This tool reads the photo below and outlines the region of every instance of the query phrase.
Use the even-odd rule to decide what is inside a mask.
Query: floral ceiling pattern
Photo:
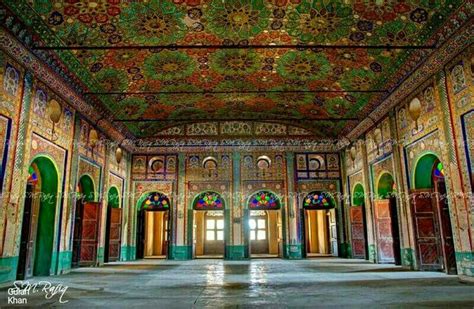
[[[136,137],[149,137],[178,121],[252,119],[262,121],[268,120],[297,124],[322,137],[336,137],[345,126],[358,124],[357,118],[363,118],[370,106],[377,104],[399,81],[402,76],[396,75],[415,49],[365,48],[321,48],[321,45],[400,46],[417,46],[433,44],[432,35],[464,1],[446,0],[358,0],[351,1],[305,0],[159,0],[137,1],[105,0],[4,0],[5,4],[37,33],[43,46],[75,46],[80,48],[54,51],[70,71],[74,72],[84,85],[88,96],[95,96],[117,121],[122,122]],[[312,48],[299,48],[299,46],[320,45]],[[327,119],[342,118],[336,122]]]

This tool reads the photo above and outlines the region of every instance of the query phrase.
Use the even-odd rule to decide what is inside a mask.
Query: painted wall
[[[425,177],[418,177],[414,170],[418,169],[418,175],[430,173],[434,159],[439,158],[444,165],[450,206],[451,223],[455,240],[455,248],[459,275],[474,276],[473,247],[473,226],[472,179],[473,125],[474,115],[472,99],[474,86],[473,77],[473,48],[471,47],[451,60],[447,59],[448,63],[418,86],[416,90],[400,98],[398,105],[392,110],[387,111],[388,115],[359,138],[363,143],[355,141],[344,150],[344,173],[348,176],[343,179],[345,193],[349,195],[354,182],[361,181],[367,184],[366,180],[355,179],[358,172],[369,176],[370,204],[376,198],[375,194],[381,189],[376,186],[382,174],[388,172],[395,178],[394,190],[400,193],[397,198],[402,252],[402,264],[417,269],[413,220],[410,207],[410,190],[417,188],[429,187],[431,183],[424,183]],[[415,96],[421,101],[422,111],[417,123],[409,116],[409,104]],[[424,166],[417,165],[419,159],[428,153],[433,159]],[[373,227],[368,223],[369,248],[374,244]],[[351,158],[351,147],[356,147],[357,153],[355,160]],[[373,214],[368,213],[373,219]]]
[[[171,238],[170,259],[188,259],[192,257],[193,229],[195,217],[193,213],[193,201],[198,194],[205,191],[212,191],[220,194],[224,203],[226,259],[248,259],[248,227],[246,223],[249,215],[248,202],[250,195],[260,190],[268,190],[274,193],[280,198],[282,206],[281,217],[283,235],[280,244],[283,256],[287,258],[302,258],[300,210],[301,206],[297,195],[295,177],[299,175],[302,183],[310,183],[308,188],[314,186],[327,189],[332,193],[337,193],[339,189],[337,178],[339,174],[339,159],[337,154],[314,153],[270,152],[254,151],[250,150],[246,152],[189,152],[178,155],[169,154],[153,155],[134,155],[132,159],[132,173],[133,191],[129,201],[134,206],[130,218],[133,222],[131,241],[135,245],[136,229],[136,216],[142,194],[156,191],[169,195],[171,202]],[[215,160],[216,165],[208,165],[209,159]],[[268,168],[262,159],[272,162]],[[298,158],[303,158],[307,164],[301,161],[297,163]],[[313,159],[319,159],[317,166]]]
[[[15,280],[25,192],[29,165],[37,157],[48,157],[54,164],[58,174],[58,197],[51,206],[54,211],[47,215],[48,227],[53,229],[53,238],[47,241],[48,246],[42,246],[43,250],[52,251],[51,261],[44,262],[44,274],[54,274],[67,272],[71,265],[71,239],[72,221],[75,205],[77,182],[81,173],[91,173],[97,187],[95,196],[96,200],[102,200],[102,189],[105,181],[103,174],[110,171],[125,179],[129,168],[130,155],[125,152],[121,167],[112,164],[104,169],[107,144],[105,135],[100,132],[101,144],[94,154],[81,143],[81,126],[84,122],[62,95],[52,90],[52,81],[44,82],[26,70],[4,51],[0,50],[0,175],[0,182],[2,189],[0,199],[0,233],[1,237],[0,248],[0,282]],[[56,100],[61,108],[60,121],[54,126],[48,115],[51,100]],[[97,174],[93,167],[87,167],[91,162],[100,164],[102,170]],[[105,221],[105,214],[102,214],[102,221]],[[109,149],[107,155],[115,150]],[[42,230],[45,225],[39,226]],[[121,184],[122,190],[125,184]]]

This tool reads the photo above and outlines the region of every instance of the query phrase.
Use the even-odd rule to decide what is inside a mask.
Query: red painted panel
[[[411,200],[415,229],[415,237],[417,249],[417,259],[421,270],[438,270],[442,269],[442,257],[436,209],[435,208],[436,203],[435,196],[433,195],[431,190],[417,190],[412,192]]]
[[[387,199],[383,200],[375,200],[374,206],[375,210],[375,219],[376,235],[377,245],[378,261],[381,263],[395,263],[394,246],[394,242],[391,225],[392,226],[390,211],[390,200]]]
[[[121,227],[122,209],[118,208],[111,208],[109,232],[109,261],[115,261],[119,260],[120,250]]]
[[[84,203],[82,222],[82,230],[80,242],[80,258],[79,265],[84,266],[89,266],[95,264],[97,257],[98,236],[99,222],[99,216],[101,207],[101,203],[91,202]]]
[[[364,230],[363,211],[362,206],[354,206],[350,208],[351,227],[352,245],[352,253],[354,258],[365,258],[365,239]]]

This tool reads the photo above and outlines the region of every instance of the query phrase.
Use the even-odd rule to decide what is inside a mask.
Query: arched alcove
[[[30,166],[29,171],[23,215],[23,224],[19,257],[18,278],[23,279],[30,276],[49,276],[50,272],[53,255],[53,249],[55,225],[55,218],[59,184],[59,174],[55,163],[51,158],[44,156],[38,156],[32,162]],[[28,243],[33,243],[33,246],[29,246]]]

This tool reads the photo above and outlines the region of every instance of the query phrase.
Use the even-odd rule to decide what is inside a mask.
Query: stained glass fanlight
[[[279,209],[280,207],[280,201],[278,197],[273,193],[268,191],[260,191],[256,193],[255,193],[250,197],[249,202],[249,209],[253,209],[257,210],[261,209],[265,209],[269,210],[274,209]]]
[[[155,192],[149,194],[144,202],[143,207],[143,209],[153,211],[165,210],[169,210],[170,206],[170,202],[169,198],[165,195],[161,193],[157,192]]]
[[[305,196],[303,200],[303,207],[309,209],[327,209],[334,208],[334,204],[332,201],[331,197],[326,193],[324,192],[314,191]]]
[[[28,171],[29,175],[28,176],[27,183],[31,185],[36,185],[38,181],[38,178],[36,173],[34,169],[30,166]]]
[[[444,167],[442,163],[440,162],[438,162],[435,166],[434,168],[433,175],[438,178],[444,178],[445,176],[444,171]]]
[[[212,192],[208,191],[210,192],[204,192],[200,194],[199,195],[195,200],[194,209],[199,210],[223,210],[224,208],[224,204],[222,198],[219,193]]]

